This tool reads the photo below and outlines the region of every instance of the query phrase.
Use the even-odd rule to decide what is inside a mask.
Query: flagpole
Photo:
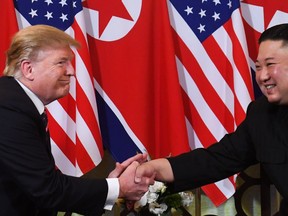
[[[195,216],[201,216],[201,188],[196,188],[195,191]]]

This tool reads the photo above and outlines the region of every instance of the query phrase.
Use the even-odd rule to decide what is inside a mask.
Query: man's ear
[[[21,62],[20,69],[21,70],[24,77],[29,80],[33,80],[34,78],[33,69],[31,61],[27,60],[24,60]]]

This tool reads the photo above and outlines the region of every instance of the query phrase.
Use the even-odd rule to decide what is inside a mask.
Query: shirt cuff
[[[113,206],[115,203],[119,195],[119,187],[120,189],[118,178],[106,178],[106,179],[108,186],[108,191],[105,206],[104,204],[104,209],[107,210],[112,210]]]

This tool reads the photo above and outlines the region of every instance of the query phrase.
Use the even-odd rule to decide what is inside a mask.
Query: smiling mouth
[[[66,84],[70,84],[70,80],[60,80],[60,82]]]
[[[270,85],[265,85],[265,87],[268,91],[269,90],[275,87],[277,85],[272,84]]]

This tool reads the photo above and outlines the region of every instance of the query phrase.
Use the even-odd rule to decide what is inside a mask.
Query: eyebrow
[[[273,57],[267,57],[269,58],[265,58],[264,61],[272,60],[276,59]],[[256,59],[255,63],[260,62],[258,61],[260,60]]]
[[[68,61],[72,59],[70,56],[65,56],[67,57],[63,57],[57,58],[57,61]]]

